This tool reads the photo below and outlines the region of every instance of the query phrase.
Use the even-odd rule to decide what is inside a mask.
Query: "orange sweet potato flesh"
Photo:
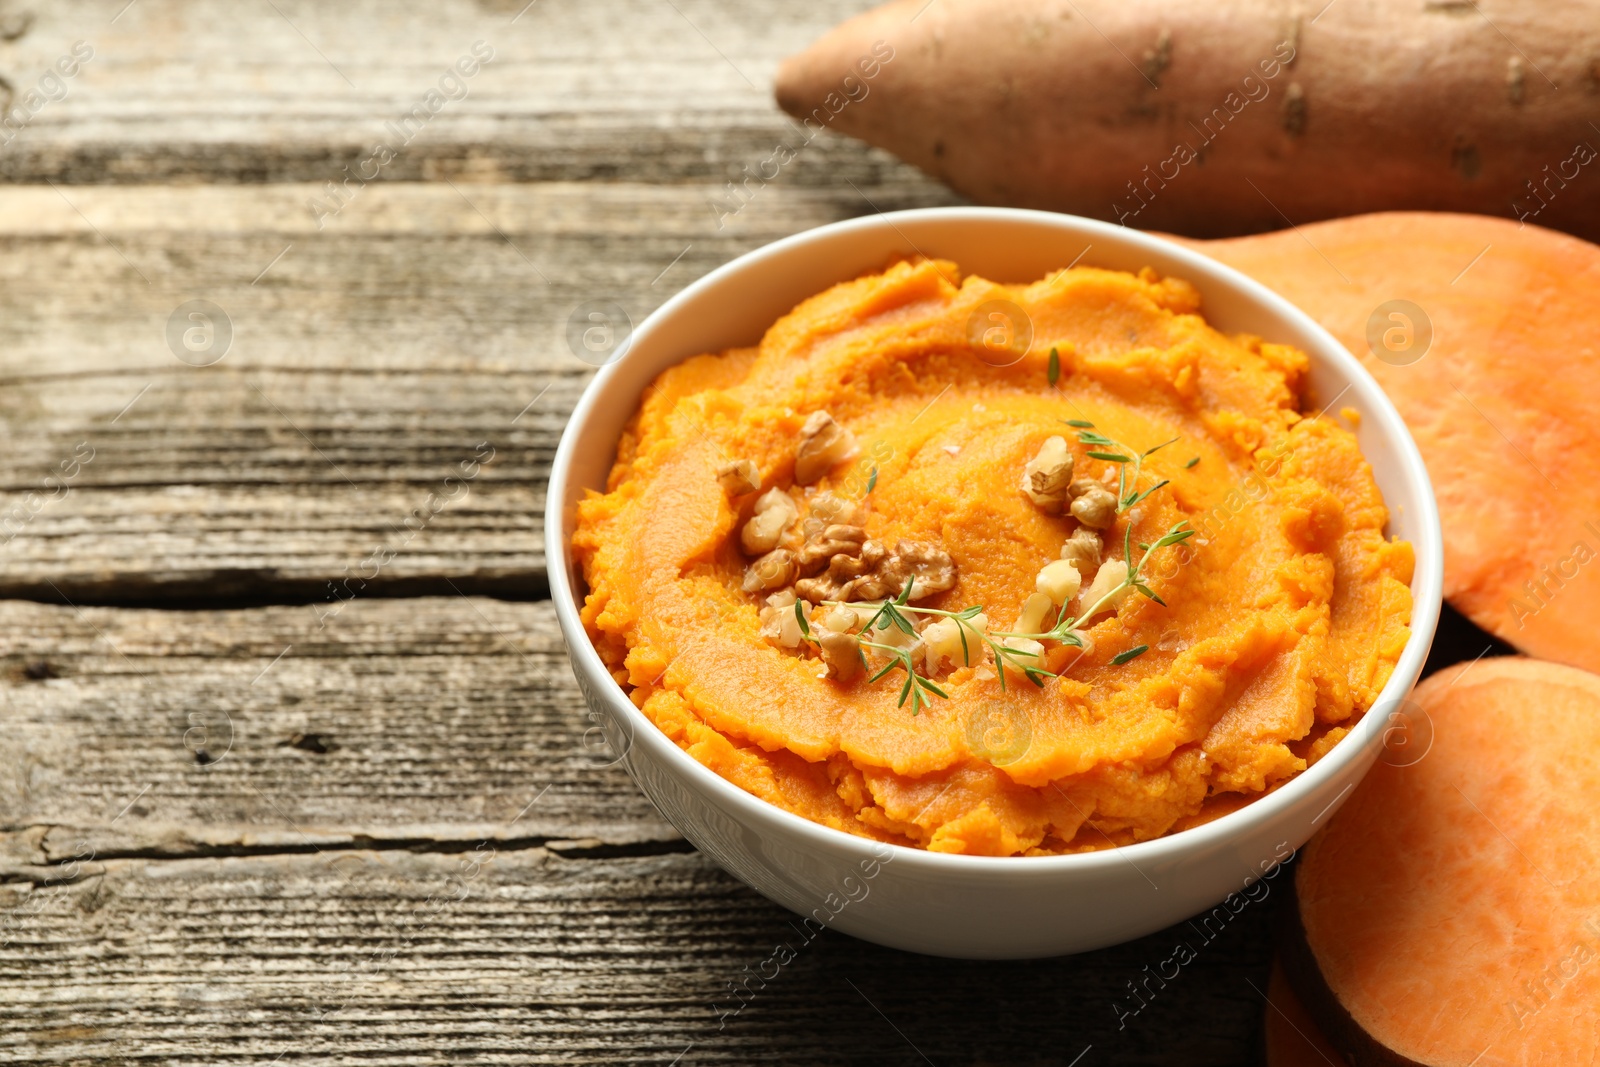
[[[897,0],[850,19],[783,64],[776,79],[776,100],[807,127],[787,144],[794,151],[824,130],[846,133],[895,153],[978,202],[1061,210],[1136,227],[1210,237],[1246,233],[1362,212],[1402,209],[1473,211],[1523,219],[1593,238],[1600,237],[1600,197],[1596,197],[1595,62],[1600,55],[1600,4],[1595,0],[1549,0],[1523,4],[1444,0],[1400,4],[1355,0],[1297,5],[1278,0]]]
[[[1600,995],[1600,828],[1594,817],[1600,795],[1593,759],[1600,742],[1600,677],[1562,665],[1509,656],[1456,666],[1431,677],[1413,695],[1420,714],[1431,722],[1433,741],[1425,756],[1405,767],[1380,762],[1306,849],[1296,875],[1297,928],[1282,946],[1291,981],[1330,1039],[1356,1064],[1422,1064],[1428,1067],[1551,1067],[1600,1061],[1600,1031],[1593,1018]]]
[[[581,502],[573,545],[589,586],[583,614],[599,652],[646,716],[697,760],[753,794],[827,826],[940,851],[990,855],[1060,853],[1148,839],[1208,817],[1208,798],[1254,797],[1306,768],[1375,702],[1409,637],[1411,546],[1385,536],[1387,511],[1354,436],[1328,418],[1304,418],[1302,353],[1255,338],[1229,338],[1205,324],[1194,288],[1182,280],[1074,267],[1024,285],[997,285],[944,262],[913,260],[831,287],[778,320],[756,348],[694,357],[668,370],[650,387],[622,443],[606,490]],[[1187,519],[1197,532],[1193,556],[1150,568],[1153,593],[1090,627],[1091,650],[1053,649],[1047,665],[1064,676],[1037,687],[970,666],[940,676],[946,696],[918,712],[899,703],[897,684],[829,681],[811,649],[791,652],[761,637],[758,599],[744,591],[740,528],[752,515],[755,494],[729,499],[717,482],[718,467],[735,456],[754,462],[767,486],[790,489],[798,430],[815,410],[826,410],[855,435],[862,453],[819,480],[815,489],[866,498],[865,534],[890,545],[903,538],[944,546],[955,566],[955,586],[926,606],[951,611],[978,604],[1003,628],[1016,618],[1041,566],[1055,558],[1076,521],[1039,510],[1018,488],[1017,472],[1075,413],[1118,441],[1174,445],[1150,454],[1145,472],[1168,484],[1125,516],[1135,546]],[[999,367],[975,355],[967,330],[979,308],[1003,295],[1034,323],[1034,349]],[[997,756],[979,727],[993,708],[1017,725],[1022,747]],[[1111,466],[1084,454],[1077,474],[1102,479]],[[1047,352],[1058,345],[1059,382],[1050,385]],[[1147,652],[1119,663],[1118,654],[1143,645]]]
[[[1295,993],[1279,960],[1274,962],[1266,992],[1268,1001],[1263,1022],[1263,1041],[1266,1067],[1344,1067],[1346,1061],[1328,1041]]]
[[[1600,566],[1592,564],[1600,544],[1600,247],[1554,232],[1481,216],[1426,213],[1387,213],[1342,219],[1249,238],[1187,243],[1259,280],[1307,311],[1361,359],[1396,404],[1423,453],[1440,506],[1446,554],[1445,593],[1450,602],[1481,627],[1535,656],[1600,671]],[[1397,298],[1417,304],[1432,322],[1433,342],[1421,359],[1404,366],[1378,359],[1367,343],[1368,322],[1380,305]]]

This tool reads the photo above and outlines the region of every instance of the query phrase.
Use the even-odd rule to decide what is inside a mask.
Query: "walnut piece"
[[[734,460],[719,467],[717,474],[719,483],[730,498],[754,492],[760,486],[760,477],[754,463],[749,460]]]
[[[853,436],[836,422],[826,411],[817,411],[810,416],[802,428],[800,440],[797,445],[794,472],[795,483],[802,485],[809,485],[819,480],[835,466],[853,454],[856,448]]]
[[[1105,529],[1114,523],[1117,509],[1117,498],[1115,494],[1102,486],[1094,485],[1080,495],[1075,495],[1070,507],[1071,515],[1084,525],[1096,529]]]
[[[1086,526],[1079,526],[1063,545],[1060,551],[1060,558],[1071,562],[1077,568],[1083,578],[1092,579],[1100,564],[1102,548],[1100,535]]]
[[[829,632],[838,633],[853,633],[863,620],[855,611],[843,606],[834,606],[824,613],[819,621],[821,628]]]
[[[810,501],[810,519],[820,520],[823,527],[837,524],[859,526],[865,523],[865,509],[860,502],[847,499],[826,491],[817,494]]]
[[[1050,596],[1036,591],[1029,596],[1022,606],[1016,623],[1012,630],[1021,633],[1037,633],[1042,631],[1054,605]]]
[[[810,544],[801,552],[804,560],[808,551],[813,552],[808,565],[802,565],[801,572],[822,570],[796,582],[796,590],[799,595],[814,601],[840,601],[866,598],[857,593],[857,581],[872,576],[888,555],[881,542],[869,540],[853,541],[846,539],[828,538],[828,534],[837,531],[857,531],[852,527],[830,527],[821,540]],[[838,549],[830,554],[829,549]]]
[[[800,551],[798,561],[802,574],[811,575],[830,565],[834,558],[842,556],[858,556],[867,539],[865,529],[858,525],[834,524],[826,527],[818,534],[809,540]]]
[[[1025,465],[1021,486],[1022,491],[1040,508],[1050,513],[1059,513],[1067,506],[1069,485],[1072,477],[1074,459],[1063,437],[1053,436],[1045,440],[1037,454]]]
[[[1036,592],[1047,595],[1054,605],[1059,606],[1072,599],[1079,591],[1083,577],[1073,564],[1067,560],[1057,559],[1046,564],[1036,575]]]
[[[916,600],[951,589],[955,586],[956,571],[954,563],[947,551],[927,543],[903,540],[896,544],[895,555],[909,570],[913,583],[909,600]],[[903,585],[893,591],[898,595]]]
[[[1080,602],[1086,612],[1114,589],[1119,590],[1099,611],[1118,611],[1131,593],[1132,586],[1122,587],[1129,574],[1128,564],[1121,560],[1108,560],[1101,565],[1088,589],[1083,591]]]
[[[835,580],[849,578],[842,584],[838,600],[878,600],[897,595],[909,575],[898,559],[889,554],[881,542],[869,540],[863,544],[860,556],[854,559],[836,558],[829,564],[828,577]]]
[[[795,610],[797,599],[793,592],[786,589],[767,597],[765,606],[761,608],[759,615],[761,637],[785,649],[797,649],[802,641],[802,634]],[[801,611],[809,616],[811,605],[800,600]]]
[[[857,638],[852,634],[823,629],[817,632],[817,639],[826,667],[826,677],[844,683],[852,681],[864,673],[865,663]]]
[[[1018,654],[1016,657],[1006,657],[996,666],[1014,672],[1025,677],[1027,673],[1026,668],[1045,669],[1046,662],[1043,643],[1033,639],[1013,636],[1001,639],[1001,644]]]
[[[988,624],[987,617],[981,613],[966,620],[941,617],[928,624],[921,633],[926,649],[927,674],[936,675],[947,658],[954,666],[972,666],[983,662],[987,651],[984,636]]]
[[[911,600],[952,588],[955,582],[955,566],[947,552],[922,542],[900,540],[891,553],[881,542],[867,539],[862,527],[838,525],[829,527],[801,549],[797,562],[803,578],[794,586],[801,597],[814,601],[878,600],[899,595],[909,581],[912,585]]]
[[[1069,499],[1074,499],[1094,489],[1103,488],[1105,483],[1092,478],[1085,477],[1073,480],[1069,486],[1068,491]],[[1109,467],[1106,473],[1111,481],[1115,481],[1115,470]]]
[[[779,589],[793,582],[797,571],[793,553],[779,547],[763,555],[750,564],[744,575],[742,585],[745,592],[754,593]]]
[[[741,543],[747,554],[754,556],[769,552],[776,548],[784,533],[798,516],[798,509],[792,497],[782,489],[773,487],[756,500],[752,517],[745,525],[741,534]]]

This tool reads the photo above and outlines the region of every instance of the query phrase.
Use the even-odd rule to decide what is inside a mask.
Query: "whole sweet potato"
[[[1600,0],[1410,0],[1313,0],[1309,5],[1251,0],[896,0],[842,24],[780,68],[775,89],[780,106],[813,127],[831,128],[886,148],[980,202],[1048,208],[1195,236],[1239,234],[1340,215],[1391,209],[1434,209],[1496,214],[1596,238],[1600,223]],[[859,74],[862,57],[872,57],[875,76],[867,83]]]

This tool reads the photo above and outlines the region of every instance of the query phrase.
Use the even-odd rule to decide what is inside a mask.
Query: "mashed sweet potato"
[[[1411,546],[1385,537],[1386,507],[1351,432],[1305,413],[1303,352],[1250,337],[1224,337],[1201,318],[1196,290],[1180,279],[1076,268],[1018,287],[960,275],[956,264],[916,259],[827,290],[776,322],[757,347],[694,357],[659,376],[620,443],[606,490],[581,502],[574,546],[590,589],[582,615],[598,650],[642,712],[695,759],[756,796],[842,831],[953,854],[1046,855],[1132,843],[1198,824],[1272,789],[1323,755],[1372,704],[1409,637]],[[831,608],[817,585],[885,561],[837,598],[876,603],[908,586],[907,609],[919,629],[977,604],[991,634],[1011,632],[1070,538],[1089,536],[1113,565],[1183,522],[1193,537],[1150,553],[1141,577],[1158,600],[1136,591],[1081,627],[1082,645],[1042,640],[1034,680],[997,662],[980,634],[949,660],[928,654],[919,635],[905,661],[938,688],[920,708],[902,698],[907,677],[894,652],[865,647],[863,671],[837,670],[820,645]],[[1134,491],[1154,490],[1110,519],[1070,504],[1118,494],[1119,453],[1081,441],[1086,431],[1138,452],[1177,439],[1145,458]],[[1022,488],[1052,437],[1072,451],[1073,490],[1056,507]],[[991,348],[985,332],[997,300],[1023,310],[1032,345],[1007,335]],[[1046,617],[1044,628],[1083,609],[1097,573],[1092,560]],[[816,578],[816,544],[857,523],[860,535]],[[803,446],[829,418],[840,433],[807,458]],[[799,636],[792,606],[799,590],[810,636]],[[915,560],[947,561],[942,582]],[[759,510],[778,516],[751,534]]]

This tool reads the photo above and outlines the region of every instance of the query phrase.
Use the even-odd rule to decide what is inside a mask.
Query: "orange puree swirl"
[[[1412,546],[1384,535],[1388,511],[1353,435],[1328,418],[1309,417],[1302,389],[1308,358],[1293,348],[1219,333],[1201,317],[1196,290],[1183,280],[1076,267],[1027,285],[997,285],[941,261],[915,260],[834,287],[804,302],[770,328],[757,347],[696,356],[660,375],[622,438],[606,490],[582,501],[573,544],[590,588],[582,615],[598,651],[644,715],[695,759],[757,797],[844,832],[955,854],[1040,855],[1096,849],[1157,837],[1223,814],[1286,781],[1323,755],[1372,704],[1410,636]],[[956,586],[922,602],[948,611],[981,604],[993,630],[1006,630],[1077,523],[1038,507],[1018,486],[1024,467],[1050,436],[1074,437],[1065,419],[1092,421],[1098,432],[1139,449],[1180,438],[1145,461],[1141,486],[1172,483],[1120,515],[1105,537],[1107,557],[1119,559],[1128,522],[1136,545],[1188,520],[1197,536],[1153,555],[1144,574],[1166,606],[1137,594],[1089,626],[1089,650],[1049,644],[1042,687],[1008,673],[1004,692],[992,662],[945,671],[937,682],[949,694],[919,712],[897,703],[903,675],[842,683],[825,677],[815,647],[783,648],[760,634],[763,597],[740,586],[749,560],[739,539],[759,491],[791,489],[801,514],[820,492],[864,501],[868,538],[939,545],[956,564]],[[809,415],[825,410],[854,436],[858,449],[812,486],[793,485],[795,443]],[[975,345],[968,325],[981,305],[1001,299],[1021,308],[1031,323],[1032,344],[1021,358],[1000,360]],[[717,474],[731,460],[751,460],[761,480],[758,492],[729,497]],[[1077,446],[1077,477],[1099,478],[1111,467]],[[1059,380],[1048,383],[1049,350],[1059,351]],[[1150,651],[1119,665],[1112,659],[1142,644]]]

